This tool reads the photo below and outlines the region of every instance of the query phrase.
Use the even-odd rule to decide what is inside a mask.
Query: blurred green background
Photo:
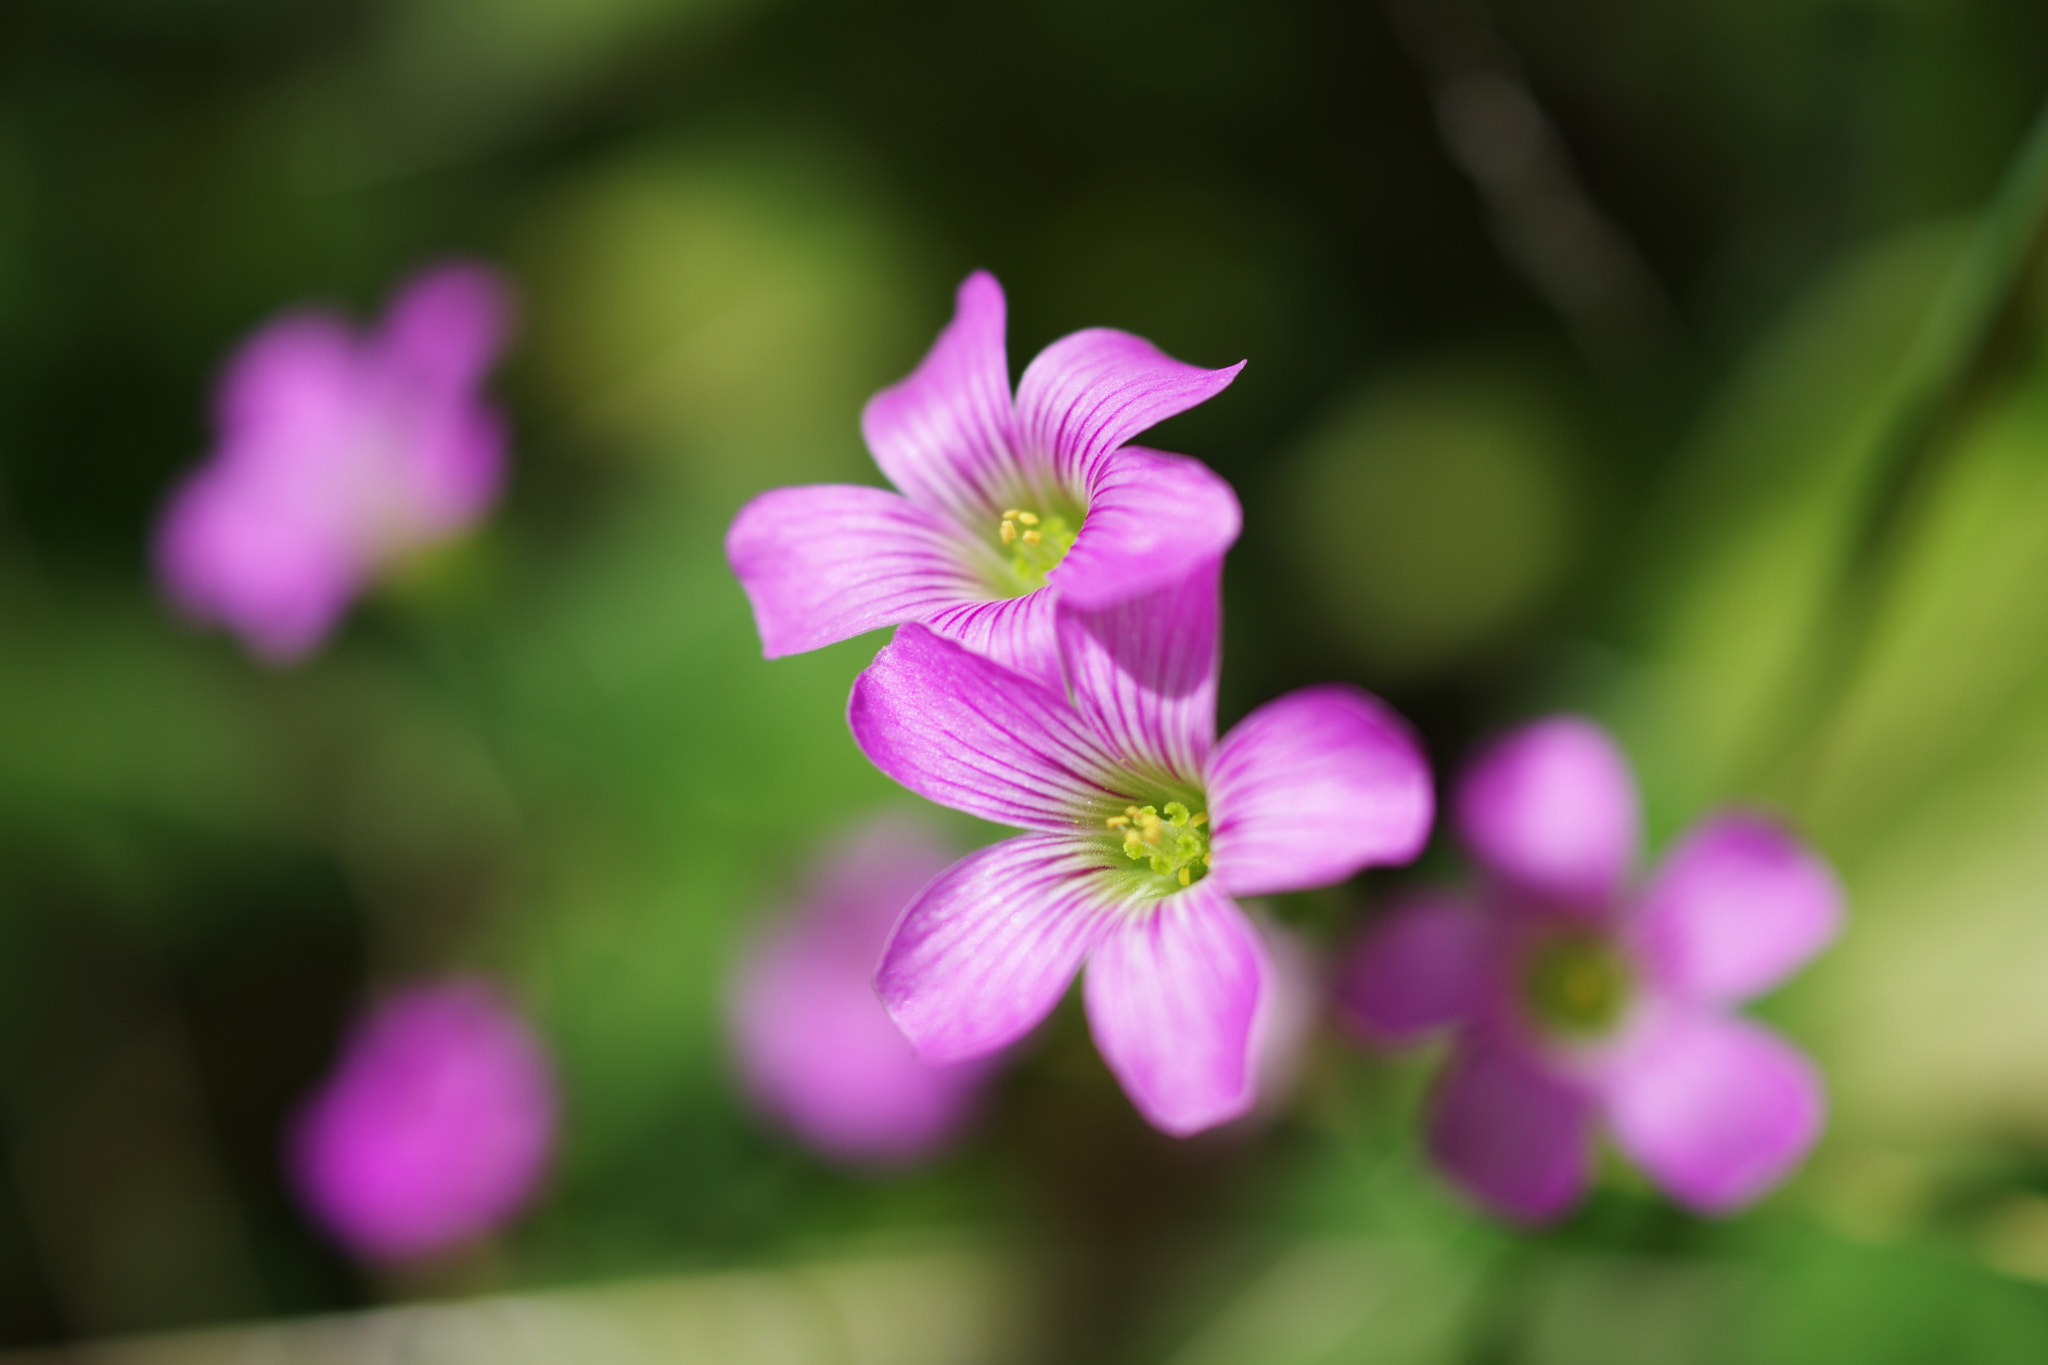
[[[11,0],[0,35],[0,1345],[28,1345],[454,1294],[916,1253],[886,1301],[903,1316],[959,1310],[959,1274],[996,1265],[981,1333],[1028,1321],[986,1359],[1236,1362],[2020,1362],[2048,1357],[2048,149],[2028,128],[2048,94],[2048,11],[2035,0],[1337,0],[940,4],[925,0]],[[1793,1185],[1742,1219],[1691,1220],[1617,1168],[1581,1215],[1541,1236],[1492,1230],[1426,1173],[1411,1122],[1426,1069],[1318,1040],[1292,1110],[1262,1127],[1177,1144],[1142,1127],[1064,1011],[958,1154],[887,1178],[835,1172],[759,1125],[735,1096],[719,1019],[728,964],[830,834],[905,797],[865,767],[843,731],[844,694],[875,640],[765,664],[719,543],[734,508],[774,483],[877,478],[857,435],[859,404],[914,365],[975,266],[1009,289],[1012,369],[1066,330],[1115,324],[1202,365],[1252,362],[1229,392],[1147,439],[1206,459],[1238,486],[1248,523],[1227,575],[1226,720],[1289,686],[1336,676],[1379,689],[1420,725],[1442,772],[1487,728],[1564,707],[1614,724],[1639,763],[1657,841],[1732,798],[1781,808],[1842,868],[1853,898],[1850,935],[1765,1011],[1823,1060],[1836,1106],[1829,1138]],[[236,339],[282,306],[324,299],[366,315],[413,265],[452,251],[500,262],[524,296],[521,341],[495,387],[517,423],[509,499],[486,530],[382,589],[315,661],[276,673],[171,618],[148,576],[146,544],[161,499],[207,446],[207,387]],[[501,971],[533,1005],[562,1061],[570,1117],[544,1204],[488,1254],[419,1280],[367,1277],[322,1244],[280,1185],[277,1131],[366,990],[461,963]],[[1400,878],[1449,873],[1442,846],[1420,868],[1279,907],[1332,949]]]

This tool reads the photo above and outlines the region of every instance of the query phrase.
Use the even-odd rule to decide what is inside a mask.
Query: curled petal
[[[1144,595],[1098,609],[1082,609],[1060,600],[1057,626],[1060,656],[1075,707],[1089,717],[1095,730],[1125,765],[1164,774],[1197,786],[1215,740],[1216,687],[1220,661],[1220,557]]]
[[[989,516],[1019,475],[1005,343],[1006,304],[1001,288],[991,275],[977,270],[958,288],[954,317],[910,377],[872,397],[862,413],[862,431],[876,462],[894,485],[921,506],[970,522]]]
[[[1352,686],[1333,684],[1301,689],[1258,708],[1222,739],[1210,760],[1207,787],[1213,821],[1212,864],[1234,895],[1253,895],[1305,889],[1341,880],[1369,865],[1399,863],[1414,859],[1426,840],[1433,813],[1433,794],[1426,759],[1408,726],[1379,700]]]
[[[1049,580],[1064,601],[1084,608],[1102,608],[1167,586],[1223,555],[1237,539],[1242,523],[1241,509],[1229,483],[1195,459],[1136,447],[1125,447],[1103,460],[1088,494],[1088,511],[1075,542]]]
[[[885,489],[848,485],[819,485],[771,489],[741,508],[726,536],[726,554],[752,605],[765,656],[772,658],[808,651],[872,630],[932,615],[972,594],[948,525],[942,518]]]
[[[1639,840],[1640,817],[1636,786],[1625,755],[1605,729],[1582,717],[1560,716],[1521,727],[1496,741],[1479,756],[1459,785],[1455,804],[1459,833],[1478,858],[1498,875],[1546,899],[1572,906],[1603,907],[1613,898],[1630,869]]]
[[[1643,899],[1638,927],[1645,950],[1661,980],[1675,990],[1706,1000],[1729,1002],[1745,999],[1772,987],[1808,960],[1838,934],[1843,913],[1840,886],[1828,865],[1772,821],[1753,814],[1733,812],[1705,822],[1669,853]]]
[[[1259,934],[1229,895],[1208,878],[1143,910],[1129,909],[1089,962],[1082,989],[1092,1032],[1105,1060],[1136,1107],[1156,1128],[1179,1137],[1189,1135],[1247,1113],[1256,1098],[1251,1051],[1254,1021],[1269,966]]]
[[[853,685],[848,721],[861,751],[886,774],[926,798],[986,819],[1030,829],[1071,831],[1094,820],[1093,812],[1111,797],[1114,762],[1063,696],[1033,679],[1007,669],[915,624],[904,625]]]
[[[1461,1049],[1437,1085],[1428,1138],[1436,1161],[1472,1197],[1503,1216],[1527,1223],[1546,1222],[1568,1211],[1582,1195],[1590,1173],[1593,1103],[1583,1092],[1547,1072],[1519,1050],[1491,1040],[1473,1039]]]
[[[1055,617],[1055,594],[1046,588],[1016,597],[991,600],[963,601],[942,610],[924,621],[934,632],[1057,690],[1061,685]]]
[[[1661,1026],[1654,1041],[1641,1046],[1608,1082],[1607,1107],[1618,1145],[1678,1201],[1703,1212],[1726,1213],[1751,1202],[1773,1187],[1804,1157],[1821,1130],[1825,1104],[1818,1075],[1806,1057],[1778,1036],[1747,1020],[1702,1011],[1678,1016]]]
[[[947,869],[906,909],[883,954],[875,987],[894,1021],[927,1061],[946,1064],[984,1055],[1021,1038],[1051,1011],[1089,952],[1107,931],[1116,907],[1106,897],[1102,861],[1069,836],[1023,835],[978,851]]]
[[[1019,381],[1016,398],[1017,427],[1023,447],[1050,457],[1057,477],[1069,487],[1094,488],[1108,454],[1143,431],[1214,396],[1228,386],[1244,363],[1209,371],[1173,359],[1142,338],[1119,330],[1097,328],[1076,332],[1051,344],[1033,360]]]
[[[1489,965],[1495,950],[1494,933],[1487,919],[1468,905],[1442,894],[1420,893],[1409,896],[1367,929],[1346,961],[1337,986],[1341,1015],[1368,1037],[1392,1043],[1414,1042],[1437,1030],[1476,1019],[1483,1004]]]

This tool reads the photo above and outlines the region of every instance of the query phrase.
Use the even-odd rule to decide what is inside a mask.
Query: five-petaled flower
[[[727,535],[727,556],[750,598],[767,657],[800,653],[880,627],[915,621],[1023,672],[1057,683],[1054,597],[1100,609],[1173,582],[1230,547],[1240,528],[1240,509],[1228,484],[1195,460],[1125,444],[1140,432],[1221,392],[1242,366],[1207,371],[1172,359],[1136,335],[1109,329],[1084,329],[1051,344],[1026,367],[1012,399],[1005,347],[1005,300],[994,277],[978,271],[959,287],[955,316],[912,375],[867,403],[862,430],[878,466],[900,493],[867,486],[825,485],[770,490],[743,507]]]
[[[155,546],[158,571],[172,599],[188,616],[232,628],[261,658],[285,662],[315,649],[362,586],[405,556],[467,528],[489,507],[502,479],[504,424],[477,389],[503,343],[509,320],[508,294],[498,275],[480,266],[453,263],[422,271],[398,292],[378,329],[359,337],[344,319],[319,310],[290,314],[265,325],[236,352],[222,377],[215,404],[218,442],[210,460],[181,484],[166,508]]]
[[[921,1059],[875,998],[873,976],[885,942],[900,913],[955,857],[924,825],[899,817],[879,817],[824,854],[798,911],[755,948],[737,976],[728,1012],[741,1078],[758,1106],[826,1156],[855,1164],[880,1165],[912,1161],[928,1155],[956,1136],[971,1117],[992,1070],[992,1057],[940,1066]]]
[[[1772,822],[1748,812],[1708,818],[1680,841],[1641,890],[1629,886],[1639,826],[1636,790],[1624,756],[1606,732],[1582,719],[1560,716],[1511,733],[1482,754],[1458,790],[1456,814],[1461,834],[1487,875],[1476,903],[1444,895],[1418,894],[1366,932],[1339,986],[1345,1013],[1369,1038],[1404,1042],[1444,1028],[1455,1031],[1451,1058],[1434,1094],[1429,1137],[1436,1160],[1471,1196],[1508,1217],[1537,1223],[1574,1206],[1588,1181],[1595,1125],[1603,1119],[1619,1147],[1678,1201],[1701,1212],[1728,1212],[1759,1197],[1787,1174],[1819,1135],[1824,1105],[1818,1075],[1804,1056],[1778,1036],[1733,1013],[1733,1007],[1783,980],[1832,939],[1841,921],[1841,892],[1828,866]]]
[[[531,1198],[544,1172],[557,1124],[557,1099],[551,1064],[540,1041],[497,987],[479,977],[453,977],[409,987],[380,1002],[353,1026],[334,1071],[301,1108],[288,1134],[287,1169],[309,1212],[346,1247],[367,1260],[400,1261],[434,1255],[490,1232],[507,1221]]]
[[[919,625],[905,625],[855,684],[848,715],[857,743],[885,774],[937,802],[1028,831],[955,862],[905,912],[884,955],[876,985],[892,1016],[925,1057],[942,1062],[982,1055],[1017,1039],[1050,1012],[1085,961],[1084,1006],[1099,1049],[1140,1112],[1163,1131],[1187,1135],[1244,1113],[1256,1098],[1250,1044],[1268,964],[1261,940],[1234,898],[1308,888],[1343,879],[1370,864],[1408,861],[1423,846],[1433,811],[1426,761],[1405,724],[1374,698],[1346,685],[1307,688],[1260,707],[1218,743],[1215,731],[1219,559],[1154,592],[1093,612],[1063,602],[1055,617],[1063,689],[1013,671]]]

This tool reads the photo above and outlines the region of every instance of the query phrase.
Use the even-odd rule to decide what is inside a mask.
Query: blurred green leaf
[[[1404,681],[1442,669],[1523,632],[1572,566],[1575,538],[1587,520],[1578,423],[1538,375],[1500,363],[1448,363],[1378,380],[1330,419],[1294,459],[1280,507],[1298,588],[1313,610],[1308,617],[1379,680]]]
[[[774,483],[876,478],[859,442],[858,415],[869,394],[909,370],[922,340],[910,324],[925,309],[912,310],[901,248],[887,222],[830,167],[826,153],[770,144],[649,148],[575,181],[529,233],[537,361],[555,395],[602,447],[680,474],[721,506]]]

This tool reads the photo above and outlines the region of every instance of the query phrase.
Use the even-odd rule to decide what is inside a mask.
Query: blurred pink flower
[[[379,327],[363,336],[336,314],[311,310],[284,315],[261,328],[230,359],[215,397],[215,451],[171,496],[154,545],[158,571],[173,601],[190,617],[233,629],[258,656],[281,663],[317,648],[358,590],[397,560],[467,528],[491,505],[502,478],[505,424],[477,390],[507,334],[511,308],[502,278],[483,266],[455,262],[427,269],[399,289]]]
[[[1588,1182],[1595,1126],[1603,1121],[1622,1150],[1678,1201],[1701,1212],[1728,1212],[1761,1196],[1805,1156],[1824,1122],[1820,1078],[1807,1058],[1783,1039],[1733,1012],[1735,1006],[1782,981],[1835,937],[1841,918],[1841,890],[1827,865],[1774,823],[1748,812],[1714,815],[1683,838],[1640,892],[1628,886],[1639,826],[1637,792],[1625,758],[1605,731],[1583,719],[1559,716],[1514,732],[1483,753],[1462,782],[1455,808],[1461,833],[1487,875],[1476,903],[1442,894],[1414,894],[1365,933],[1339,984],[1345,1015],[1367,1037],[1400,1043],[1448,1028],[1456,1041],[1433,1100],[1430,1140],[1437,1162],[1474,1198],[1512,1219],[1542,1222],[1573,1207]]]
[[[511,1218],[531,1197],[543,1173],[557,1125],[557,1101],[551,1066],[541,1043],[497,988],[478,977],[457,977],[410,987],[376,1004],[352,1028],[335,1069],[299,1111],[288,1134],[287,1169],[306,1209],[336,1239],[365,1260],[398,1261],[433,1255],[493,1230]]]
[[[736,976],[728,1014],[742,1080],[758,1106],[821,1154],[855,1164],[891,1164],[921,1159],[955,1138],[971,1116],[997,1059],[993,1057],[942,1065],[922,1060],[876,998],[873,979],[885,942],[900,913],[956,855],[924,825],[905,817],[881,817],[870,822],[825,855],[798,908],[759,945]]]

